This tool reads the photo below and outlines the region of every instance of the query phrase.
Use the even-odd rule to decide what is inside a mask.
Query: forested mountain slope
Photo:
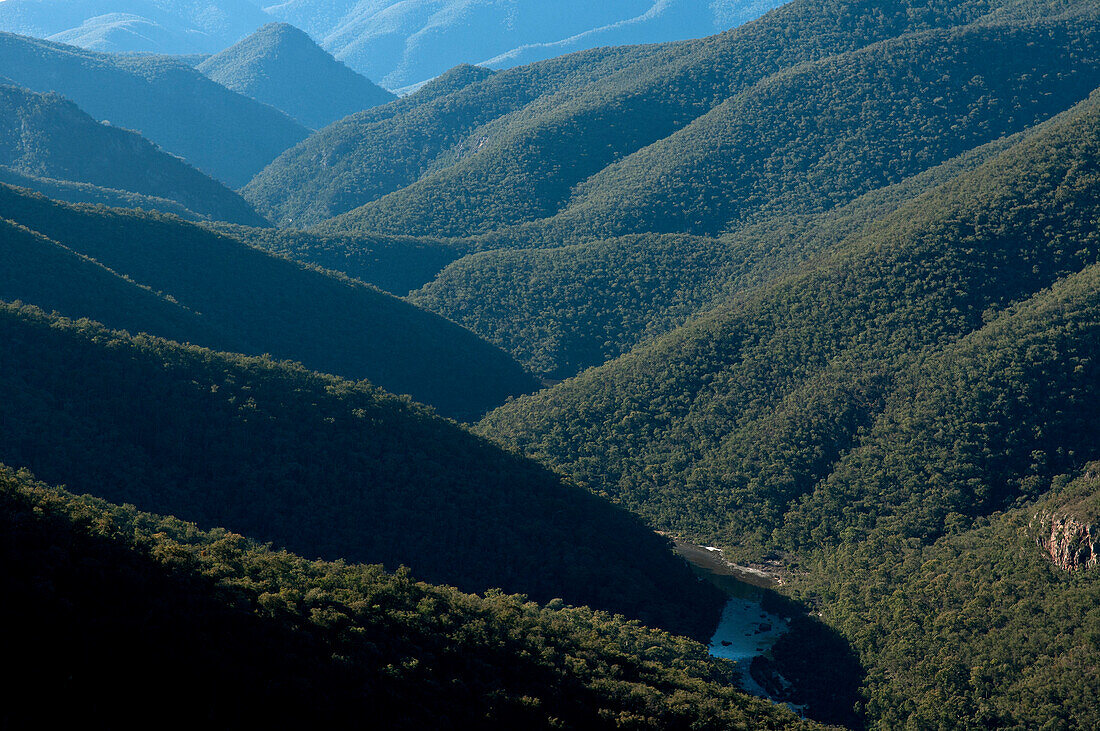
[[[118,327],[130,327],[133,331],[153,332],[178,340],[191,339],[214,346],[229,347],[227,339],[194,312],[164,296],[142,286],[95,261],[8,220],[0,219],[0,300],[33,302],[49,310],[82,315]]]
[[[294,364],[222,354],[144,336],[130,337],[88,322],[57,319],[36,309],[4,306],[0,313],[4,349],[0,358],[0,462],[27,467],[46,480],[209,526],[220,525],[307,555],[410,566],[418,577],[477,591],[498,587],[546,602],[554,598],[614,611],[681,634],[707,637],[722,601],[717,591],[697,579],[662,539],[623,512],[569,484],[534,463],[501,450],[417,406],[372,387],[310,372]]]
[[[1003,3],[992,0],[974,0],[962,3],[919,0],[883,5],[871,0],[849,3],[791,3],[759,20],[723,34],[691,42],[619,50],[614,63],[594,67],[587,52],[507,71],[460,90],[445,106],[439,98],[422,108],[411,107],[401,124],[372,130],[330,130],[308,143],[314,154],[285,156],[260,177],[286,180],[285,192],[276,185],[252,193],[251,201],[280,221],[314,222],[422,180],[397,199],[413,207],[422,204],[461,217],[455,225],[470,229],[465,217],[476,216],[486,226],[551,215],[568,202],[574,187],[603,168],[667,136],[764,79],[794,65],[858,49],[903,34],[972,23]],[[322,211],[297,191],[322,189],[335,171],[348,188],[363,190],[356,199],[346,195]],[[427,158],[398,178],[379,174],[409,157],[401,140],[424,135],[434,143]],[[538,89],[525,80],[583,60],[592,73]],[[444,198],[436,205],[426,199],[428,189]],[[519,87],[524,96],[502,91]],[[340,170],[329,171],[325,165],[340,165]],[[502,97],[514,103],[501,107]]]
[[[672,95],[664,88],[641,126],[641,109],[628,127],[602,125],[600,137],[615,147],[623,137],[629,146],[623,160],[566,154],[560,132],[547,140],[548,149],[527,134],[513,139],[499,133],[475,155],[342,217],[335,225],[389,233],[471,235],[560,213],[556,229],[601,235],[644,232],[719,233],[757,215],[825,210],[876,188],[894,183],[976,146],[1019,131],[1077,103],[1100,82],[1100,19],[1074,16],[1063,21],[979,25],[911,34],[778,73],[731,97],[688,123],[659,123]],[[646,130],[642,137],[630,139],[640,127]]]
[[[224,88],[185,64],[161,58],[105,54],[7,33],[0,33],[0,67],[9,79],[36,92],[59,92],[94,118],[137,131],[167,151],[182,156],[194,166],[234,188],[241,186],[273,158],[306,136],[307,130],[281,112]]]
[[[196,68],[214,81],[232,90],[277,108],[310,128],[320,128],[351,114],[392,101],[397,97],[334,59],[301,30],[284,23],[272,23],[262,27],[238,43],[200,63]]]
[[[380,288],[395,295],[403,296],[436,277],[445,267],[472,250],[475,246],[468,240],[444,239],[374,234],[319,234],[295,229],[259,228],[219,223],[206,226],[228,234],[252,246],[286,258],[347,275]]]
[[[414,581],[407,572],[385,573],[380,567],[311,561],[265,547],[222,529],[200,531],[192,524],[44,486],[25,473],[0,468],[0,587],[12,600],[1,608],[8,660],[21,669],[10,688],[22,701],[0,709],[4,725],[104,721],[116,728],[146,728],[149,718],[172,708],[175,723],[361,725],[365,717],[388,728],[576,728],[810,729],[819,727],[730,686],[730,673],[695,643],[587,609],[542,607],[521,597],[493,593],[481,597]],[[134,697],[123,705],[102,702],[122,684]]]
[[[66,205],[0,185],[0,217],[11,219],[189,308],[198,327],[186,340],[244,353],[266,353],[299,361],[309,367],[355,379],[366,378],[394,393],[406,393],[450,416],[471,420],[509,397],[535,389],[534,379],[504,353],[460,327],[359,282],[326,274],[252,249],[240,241],[173,218],[146,213]],[[61,310],[64,315],[78,317],[89,313],[65,309],[22,293],[16,280],[7,297]],[[120,308],[110,325],[136,331],[143,326]],[[220,335],[215,342],[205,339],[211,329]]]
[[[842,242],[849,235],[934,187],[984,162],[1021,139],[1021,134],[985,145],[900,183],[866,194],[853,202],[821,214],[775,216],[718,238],[673,234],[645,234],[610,238],[558,248],[498,249],[470,254],[449,265],[432,281],[409,295],[414,303],[455,320],[502,347],[535,372],[560,380],[615,358],[640,343],[671,330],[699,311],[721,304],[742,291],[782,276],[801,262]],[[278,236],[277,229],[265,229],[265,236]]]
[[[1096,532],[1097,464],[1081,472],[1043,480],[1042,489],[1052,488],[1050,498],[980,520],[970,529],[957,529],[929,547],[879,534],[862,543],[848,544],[813,561],[796,589],[798,595],[819,603],[826,621],[838,628],[862,654],[869,671],[864,686],[868,714],[878,727],[933,726],[956,728],[968,723],[991,728],[1037,728],[1054,724],[1073,729],[1095,728],[1100,721],[1092,699],[1100,686],[1096,674],[1100,620],[1097,608],[1100,592],[1095,566],[1067,571],[1050,561],[1051,520],[1063,520],[1081,530],[1064,536],[1090,552],[1095,546],[1086,531]]]
[[[200,217],[262,227],[264,222],[240,196],[173,156],[163,152],[137,134],[98,122],[58,94],[40,94],[14,86],[0,85],[0,164],[11,182],[52,191],[63,191],[69,199],[80,199],[82,193],[96,202],[126,202],[168,212]],[[139,198],[127,200],[126,193],[138,194]]]
[[[827,254],[774,283],[750,291],[647,346],[554,388],[505,406],[485,418],[481,428],[562,469],[599,492],[607,492],[656,525],[757,553],[835,540],[894,505],[888,495],[881,501],[860,491],[839,500],[853,513],[840,518],[820,514],[837,508],[837,499],[792,511],[868,434],[906,370],[923,355],[977,330],[1004,310],[1100,258],[1095,225],[1100,145],[1100,97],[1094,95],[1078,109],[994,159],[872,223]],[[910,497],[936,511],[979,514],[1021,494],[1015,486],[975,502],[971,487],[941,486],[958,499],[929,499],[927,482]],[[916,512],[917,534],[943,529],[945,514]],[[1080,392],[1062,407],[1066,419],[1091,404]],[[1085,457],[1079,449],[1070,465]]]
[[[413,183],[430,168],[470,155],[483,142],[472,132],[500,117],[519,112],[540,97],[556,92],[573,93],[587,83],[629,66],[633,60],[649,55],[645,48],[610,48],[584,52],[497,74],[471,67],[458,67],[416,93],[385,106],[352,116],[320,130],[279,157],[253,179],[241,193],[267,215],[285,225],[303,227],[320,222]]]

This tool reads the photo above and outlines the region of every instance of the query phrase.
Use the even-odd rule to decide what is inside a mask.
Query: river
[[[775,579],[762,572],[731,565],[723,560],[718,549],[680,542],[674,539],[676,552],[685,558],[699,576],[714,584],[729,597],[709,645],[710,655],[735,662],[743,688],[754,695],[776,701],[751,675],[750,666],[755,657],[767,655],[775,643],[789,628],[789,620],[764,610],[761,606],[765,591],[778,585]],[[803,710],[792,706],[797,711]]]

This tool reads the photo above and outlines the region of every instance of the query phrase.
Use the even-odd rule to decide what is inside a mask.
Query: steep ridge
[[[700,311],[719,304],[745,290],[780,277],[801,262],[842,242],[846,237],[926,191],[982,163],[1019,141],[1019,134],[978,148],[896,185],[883,188],[823,214],[776,216],[719,238],[671,234],[632,235],[555,248],[489,250],[470,254],[449,265],[433,280],[409,296],[415,304],[448,317],[504,348],[531,370],[553,379],[565,378],[619,356],[640,343],[674,329]]]
[[[189,221],[203,221],[204,217],[186,208],[174,200],[97,186],[91,184],[27,175],[0,165],[0,183],[29,190],[53,199],[73,203],[84,203],[123,208],[137,208],[173,214]]]
[[[977,518],[1036,498],[1055,475],[1075,470],[1100,456],[1094,444],[1100,424],[1100,370],[1091,356],[1100,337],[1100,267],[1092,266],[1004,312],[989,324],[899,373],[880,413],[853,449],[841,458],[822,482],[791,511],[782,530],[786,544],[803,547],[840,537],[852,542],[877,529],[895,536],[928,540]]]
[[[588,609],[552,608],[496,592],[481,597],[413,581],[407,572],[385,573],[379,567],[310,561],[268,548],[224,530],[199,531],[195,525],[43,486],[26,473],[0,468],[0,590],[20,600],[3,603],[0,620],[21,630],[6,639],[6,657],[22,671],[8,688],[23,701],[0,709],[4,725],[88,723],[101,720],[115,728],[146,728],[149,718],[171,707],[178,723],[228,722],[237,725],[358,725],[366,717],[388,728],[536,728],[615,729],[623,716],[658,728],[820,729],[783,708],[746,696],[730,686],[729,670],[707,657],[703,646]],[[103,702],[122,684],[135,696],[124,705]],[[65,689],[66,703],[55,703],[58,688]]]
[[[787,525],[786,511],[824,479],[881,412],[892,378],[925,349],[938,347],[979,328],[996,313],[1096,261],[1100,251],[1093,223],[1098,213],[1093,195],[1100,156],[1100,96],[1094,95],[1074,111],[989,162],[872,223],[838,247],[777,282],[749,292],[645,347],[559,386],[500,408],[483,421],[480,428],[563,470],[596,491],[608,493],[658,526],[758,553],[778,544],[773,531]],[[850,524],[796,515],[794,532],[821,526],[813,541],[835,537]]]
[[[369,386],[312,373],[295,364],[216,353],[147,336],[131,338],[89,322],[60,320],[35,309],[4,306],[0,313],[5,348],[0,357],[0,462],[29,468],[43,479],[209,526],[221,525],[306,555],[409,566],[418,577],[475,591],[498,587],[546,602],[554,598],[614,611],[678,633],[701,638],[708,636],[722,601],[718,592],[697,580],[664,540],[624,513],[563,481],[538,465],[493,446],[420,407]]]
[[[137,131],[167,151],[182,156],[194,166],[234,188],[243,185],[268,162],[306,136],[307,130],[284,114],[216,84],[191,67],[165,58],[110,55],[7,33],[0,33],[0,68],[15,82],[36,92],[59,92],[94,118]]]
[[[240,196],[134,133],[97,122],[72,103],[56,94],[40,94],[13,86],[0,85],[0,165],[19,176],[5,181],[53,190],[64,189],[69,199],[81,200],[81,193],[86,191],[92,202],[116,201],[127,202],[122,192],[140,194],[133,203],[176,214],[180,206],[189,215],[259,227],[266,224]],[[175,202],[177,206],[160,207],[157,200]],[[90,189],[80,185],[65,185],[59,181],[95,186]]]
[[[344,117],[394,100],[396,96],[356,73],[321,49],[306,33],[286,23],[273,23],[264,26],[236,44],[200,63],[196,68],[211,79],[232,90],[275,107],[310,128],[321,128]]]
[[[251,248],[240,241],[173,218],[146,213],[66,205],[0,185],[0,214],[169,297],[198,313],[223,336],[212,345],[238,352],[265,353],[300,361],[309,367],[355,379],[368,378],[376,385],[432,405],[448,416],[471,420],[510,396],[534,390],[536,382],[504,353],[456,325],[366,285],[307,268]],[[198,332],[190,340],[204,345],[208,343]],[[78,317],[86,313],[65,311],[66,315]],[[118,324],[132,330],[136,327],[125,322]],[[14,295],[35,304],[29,296]]]
[[[227,346],[226,340],[199,315],[174,302],[43,236],[7,220],[0,220],[0,300],[32,302],[46,310],[83,315],[113,327],[158,333],[177,340],[197,339],[215,346]]]
[[[881,186],[895,183],[978,145],[1020,131],[1079,102],[1100,80],[1100,22],[1094,14],[1057,21],[974,26],[915,33],[788,70],[767,78],[690,121],[667,88],[643,107],[629,105],[633,122],[624,128],[598,116],[573,123],[587,134],[581,148],[572,145],[572,135],[544,122],[536,131],[511,128],[462,163],[425,176],[412,185],[362,207],[328,225],[391,233],[467,236],[564,212],[556,228],[602,235],[649,232],[717,234],[757,214],[823,211]],[[626,159],[584,156],[581,151],[600,142],[625,147]]]
[[[274,221],[305,228],[411,184],[445,154],[462,155],[476,149],[480,139],[475,139],[469,150],[462,143],[480,126],[521,109],[543,95],[559,89],[572,89],[623,67],[646,52],[642,49],[599,49],[556,59],[532,66],[488,75],[472,66],[459,68],[414,94],[388,105],[351,116],[319,131],[272,162],[241,191],[244,196]]]
[[[568,200],[572,188],[602,168],[666,136],[732,96],[791,65],[852,50],[905,33],[972,22],[1002,4],[1001,0],[940,1],[910,0],[885,7],[870,0],[848,3],[793,2],[754,22],[720,35],[690,42],[585,52],[502,72],[421,108],[413,94],[390,125],[329,128],[273,164],[244,194],[260,211],[281,223],[310,224],[352,209],[409,185],[429,171],[436,172],[403,198],[427,203],[428,190],[443,196],[447,207],[463,215],[488,192],[498,197],[482,213],[512,220],[518,215],[544,217]],[[341,197],[325,201],[318,193],[338,189]],[[561,77],[561,70],[580,67],[580,75]],[[354,227],[354,218],[336,225]],[[554,84],[530,82],[546,78]]]

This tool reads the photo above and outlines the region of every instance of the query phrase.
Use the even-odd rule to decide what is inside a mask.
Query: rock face
[[[1047,554],[1055,565],[1064,570],[1072,572],[1077,570],[1094,568],[1098,562],[1098,551],[1097,540],[1100,535],[1100,529],[1069,515],[1045,512],[1036,515],[1031,524],[1032,530],[1035,531],[1037,545]]]

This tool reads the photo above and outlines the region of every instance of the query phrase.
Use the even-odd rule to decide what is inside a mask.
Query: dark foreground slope
[[[267,223],[239,196],[174,156],[165,153],[139,135],[129,131],[97,122],[71,102],[56,94],[40,94],[14,86],[0,85],[0,164],[9,180],[47,192],[62,192],[69,200],[90,198],[89,202],[127,203],[171,213],[181,212],[185,215],[254,226],[263,226]],[[128,200],[126,193],[138,194]]]
[[[202,62],[196,68],[213,80],[230,89],[279,109],[310,128],[321,128],[346,116],[396,99],[395,95],[376,85],[338,61],[321,48],[303,31],[284,23],[273,23],[264,26],[236,44]]]
[[[181,304],[190,311],[197,328],[182,334],[177,331],[163,334],[234,352],[265,353],[300,361],[308,367],[354,379],[367,378],[380,387],[432,405],[448,416],[471,420],[514,395],[535,390],[535,380],[504,353],[456,325],[359,282],[326,274],[252,249],[240,241],[170,217],[85,206],[70,206],[0,185],[0,214]],[[19,285],[19,272],[3,297],[24,300],[77,318],[91,313],[62,307],[55,301],[39,301]],[[107,324],[136,332],[144,326],[118,306]],[[27,279],[49,277],[49,272],[40,267],[24,271]],[[85,292],[97,299],[101,293]]]
[[[279,111],[224,88],[185,64],[158,57],[117,56],[0,32],[0,70],[14,82],[38,92],[56,91],[77,104],[94,118],[136,131],[170,152],[181,156],[193,165],[234,188],[241,186],[276,156],[306,136],[307,130]]]
[[[8,691],[21,700],[0,710],[4,726],[105,722],[116,728],[148,728],[149,719],[171,709],[173,726],[208,724],[237,727],[343,725],[395,728],[607,728],[778,729],[815,727],[786,711],[730,688],[729,670],[709,658],[701,645],[586,609],[543,608],[520,597],[491,593],[484,598],[413,581],[407,572],[387,573],[378,567],[309,561],[264,547],[222,529],[200,532],[194,525],[46,487],[21,474],[0,467],[0,587],[6,597],[0,619],[7,660],[21,670]]]
[[[143,336],[132,338],[85,321],[59,320],[34,309],[5,306],[0,321],[4,347],[0,360],[0,461],[29,468],[46,480],[210,526],[221,525],[306,555],[410,566],[418,577],[472,591],[498,587],[546,602],[554,598],[618,612],[682,634],[705,638],[712,631],[721,598],[697,580],[666,543],[631,517],[522,458],[503,451],[416,406],[371,387],[312,373],[292,364],[215,353]]]

